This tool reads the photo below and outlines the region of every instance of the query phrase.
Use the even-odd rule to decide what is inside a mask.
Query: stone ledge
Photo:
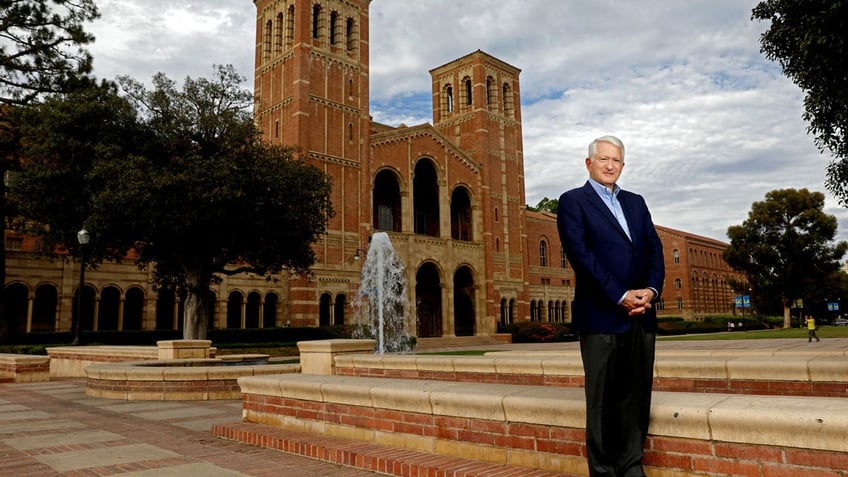
[[[85,369],[90,365],[100,363],[107,363],[128,362],[142,360],[154,360],[158,358],[158,350],[156,346],[66,346],[46,348],[50,359],[50,377],[85,377]]]
[[[661,391],[683,391],[831,397],[848,397],[848,356],[825,354],[770,356],[766,354],[738,356],[729,354],[710,356],[694,353],[658,353],[655,365],[655,389]],[[339,375],[427,379],[466,382],[477,382],[566,387],[579,387],[583,385],[583,372],[579,352],[554,353],[546,352],[495,352],[480,356],[371,355],[340,355],[335,357],[335,373]]]
[[[581,389],[495,384],[478,384],[340,376],[291,375],[241,378],[244,421],[371,442],[438,454],[459,455],[487,462],[580,473],[585,470],[585,401]],[[813,452],[824,457],[807,466],[832,471],[848,462],[848,408],[844,399],[746,396],[723,394],[655,392],[647,451],[652,466],[675,472],[692,472],[696,461],[723,460],[728,469],[743,461],[748,465],[765,466],[762,455],[772,455],[781,461],[772,465],[790,465],[789,456]]]
[[[41,382],[48,381],[50,376],[49,369],[50,358],[47,356],[0,353],[0,380],[5,381],[18,383],[31,382]]]
[[[86,396],[125,400],[232,400],[241,398],[241,391],[236,380],[243,376],[280,375],[300,372],[299,364],[265,364],[229,365],[223,359],[203,359],[162,360],[119,363],[96,363],[85,368],[86,380]]]

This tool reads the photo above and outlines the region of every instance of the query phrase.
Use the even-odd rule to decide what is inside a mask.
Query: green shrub
[[[502,332],[511,334],[513,343],[563,342],[576,340],[577,336],[571,332],[569,324],[563,323],[518,322],[502,327]]]

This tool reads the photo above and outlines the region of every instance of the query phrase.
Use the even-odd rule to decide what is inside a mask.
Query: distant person
[[[817,329],[816,323],[814,318],[810,315],[807,315],[806,321],[808,332],[808,342],[811,342],[814,337],[818,343],[820,340],[816,333]]]
[[[603,136],[591,142],[584,162],[590,176],[584,186],[567,191],[560,196],[557,217],[559,235],[568,260],[573,266],[576,277],[575,295],[572,304],[572,329],[578,333],[585,378],[587,455],[590,477],[644,477],[642,461],[650,414],[657,321],[652,302],[659,298],[664,280],[664,264],[662,246],[643,197],[621,189],[616,183],[624,166],[624,145],[617,137]]]

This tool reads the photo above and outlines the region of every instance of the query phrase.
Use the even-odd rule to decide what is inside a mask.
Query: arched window
[[[320,39],[320,20],[321,6],[318,4],[313,4],[312,27],[312,39]]]
[[[470,78],[466,77],[464,80],[465,94],[466,98],[465,99],[465,105],[472,105],[473,100],[472,95],[473,86]]]
[[[329,29],[330,27],[329,36],[329,40],[331,45],[335,45],[337,42],[337,35],[339,34],[338,23],[338,13],[334,11],[330,15],[330,20]]]
[[[677,289],[681,289],[682,287],[682,280],[679,278],[675,278],[674,282],[675,284],[675,288]]]
[[[495,80],[491,76],[487,76],[486,81],[486,102],[487,106],[490,110],[496,108],[496,91]]]
[[[413,186],[414,232],[418,234],[427,235],[436,237],[440,236],[439,187],[437,173],[433,161],[423,158],[416,163],[414,171]]]
[[[373,202],[373,227],[377,230],[395,231],[397,232],[401,231],[401,196],[399,182],[397,176],[391,170],[385,169],[379,172],[374,179]]]
[[[560,248],[560,260],[561,268],[568,268],[568,265],[566,253],[564,248]]]
[[[673,249],[672,253],[673,255],[673,264],[675,264],[676,265],[680,263],[680,254],[678,249]]]
[[[504,115],[510,117],[513,115],[513,106],[512,102],[513,100],[511,91],[510,87],[508,83],[504,83],[502,87],[502,99]]]
[[[285,27],[283,13],[279,12],[276,18],[276,23],[274,26],[274,52],[279,53],[283,49],[284,33],[284,29]]]
[[[346,33],[345,31],[346,39],[346,46],[348,53],[352,53],[356,51],[356,46],[355,23],[352,18],[348,18],[346,24]]]
[[[451,85],[446,85],[444,89],[444,108],[447,113],[452,113],[454,108],[453,101],[453,93]]]
[[[263,41],[263,59],[269,59],[271,55],[272,47],[273,23],[270,19],[266,23],[264,32]]]
[[[469,241],[473,240],[472,233],[471,204],[468,190],[463,187],[457,187],[452,194],[451,199],[451,235],[452,239],[457,240]]]
[[[541,240],[539,244],[539,260],[540,266],[544,267],[547,266],[547,244],[545,240]]]
[[[285,18],[285,48],[291,48],[293,45],[294,37],[295,15],[294,17],[295,8],[293,5],[289,7],[287,16]]]

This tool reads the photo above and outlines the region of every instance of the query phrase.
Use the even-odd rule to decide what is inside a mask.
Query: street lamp
[[[80,344],[80,331],[82,316],[83,291],[85,282],[85,246],[90,242],[90,235],[88,231],[83,228],[77,234],[77,239],[80,245],[80,277],[78,290],[77,303],[76,318],[74,326],[74,339],[72,343],[74,345]]]

